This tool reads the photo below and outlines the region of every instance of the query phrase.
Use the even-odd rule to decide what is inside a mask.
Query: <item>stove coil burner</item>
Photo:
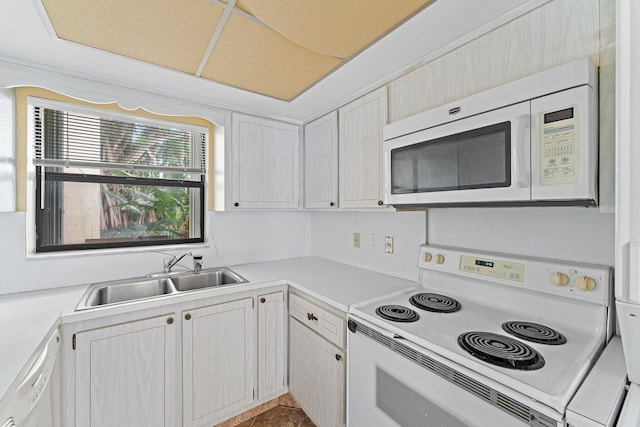
[[[566,343],[566,337],[559,332],[553,329],[543,325],[531,322],[519,321],[510,321],[502,324],[502,329],[506,332],[519,338],[536,343],[552,345],[560,345]]]
[[[458,338],[458,342],[461,347],[473,356],[479,359],[494,365],[505,368],[519,370],[536,370],[542,368],[545,363],[544,359],[537,351],[526,344],[512,338],[494,333],[486,332],[473,331],[461,334]]]
[[[387,320],[399,322],[412,322],[417,321],[419,317],[418,313],[411,309],[403,306],[397,305],[384,305],[379,307],[375,310],[377,315]]]
[[[460,303],[456,300],[447,296],[431,293],[420,293],[412,296],[409,301],[412,305],[416,307],[427,311],[439,313],[450,313],[458,311],[461,307]]]

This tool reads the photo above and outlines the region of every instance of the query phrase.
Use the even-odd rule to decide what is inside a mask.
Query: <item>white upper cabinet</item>
[[[305,195],[304,208],[314,208],[334,209],[338,207],[338,115],[336,110],[306,125],[304,139]]]
[[[363,208],[383,206],[383,168],[382,159],[383,127],[387,122],[387,92],[385,86],[366,95],[339,109],[340,172],[340,208]]]
[[[234,113],[232,123],[232,184],[231,209],[260,208],[273,208],[294,209],[299,208],[300,192],[299,188],[300,176],[300,130],[299,126],[268,119]]]
[[[300,128],[292,124],[240,114],[233,114],[232,135],[233,172],[231,209],[268,208],[296,209],[300,207]]]

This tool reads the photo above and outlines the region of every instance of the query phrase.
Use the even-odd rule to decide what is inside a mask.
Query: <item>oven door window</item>
[[[511,186],[511,122],[504,122],[391,150],[391,194],[400,194],[485,188],[507,187]]]

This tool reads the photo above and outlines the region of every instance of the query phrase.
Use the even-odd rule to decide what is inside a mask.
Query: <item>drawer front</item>
[[[341,348],[345,348],[345,319],[295,294],[290,294],[289,299],[289,311],[292,316],[325,338]]]

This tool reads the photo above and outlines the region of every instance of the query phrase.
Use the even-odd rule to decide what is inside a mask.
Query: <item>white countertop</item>
[[[250,284],[234,286],[239,292],[244,290],[246,286],[253,286],[260,283],[271,284],[275,281],[285,281],[290,285],[340,310],[347,312],[349,305],[409,287],[415,286],[416,282],[382,274],[316,257],[302,257],[283,260],[231,266],[234,271],[249,280]],[[53,326],[59,321],[61,317],[72,313],[88,286],[70,287],[0,296],[0,390],[0,396],[4,396]],[[141,301],[136,303],[114,306],[114,311],[131,311],[149,307],[149,301]],[[167,296],[162,302],[158,299],[153,301],[154,305],[173,302]],[[105,307],[94,312],[104,315],[109,309]],[[92,310],[84,310],[84,317],[89,316]],[[230,287],[225,289],[225,293],[232,291]],[[176,299],[182,296],[176,295]]]
[[[580,388],[571,401],[567,408],[567,422],[571,425],[584,425],[613,426],[624,397],[626,391],[625,387],[627,383],[627,374],[621,338],[615,335],[610,341]]]
[[[13,294],[0,297],[0,396],[4,396],[10,387],[54,324],[58,322],[61,313],[68,310],[73,309],[87,288],[87,286],[72,287]]]
[[[387,275],[316,257],[303,257],[276,261],[239,265],[230,268],[251,282],[265,282],[280,279],[287,279],[289,285],[305,292],[345,312],[350,305],[390,293],[410,287],[416,286],[416,282]]]

